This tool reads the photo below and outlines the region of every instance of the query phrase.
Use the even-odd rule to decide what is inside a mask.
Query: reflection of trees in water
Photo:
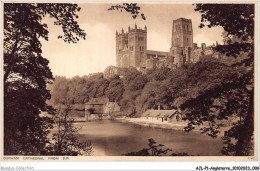
[[[158,144],[157,146],[157,142],[153,139],[152,138],[148,139],[149,144],[147,145],[149,146],[148,148],[144,148],[141,150],[137,152],[132,152],[125,154],[122,155],[131,156],[163,156],[167,155],[168,151],[169,152],[173,150],[169,148],[163,149],[161,149],[165,146],[162,144]],[[190,156],[186,153],[173,153],[171,154],[169,155],[171,156]]]

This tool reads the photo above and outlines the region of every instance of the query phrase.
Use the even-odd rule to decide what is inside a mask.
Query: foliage
[[[142,91],[142,93],[136,98],[135,103],[136,108],[138,112],[143,113],[148,109],[151,109],[156,107],[158,103],[158,100],[156,99],[157,93],[158,88],[159,90],[160,84],[158,82],[154,81],[150,82],[148,82]]]
[[[233,35],[240,37],[244,40],[248,40],[250,36],[252,39],[254,36],[254,4],[200,4],[196,4],[195,3],[196,7],[195,11],[202,13],[201,18],[201,22],[200,27],[206,26],[202,23],[210,22],[206,25],[210,28],[216,26],[223,26],[223,27],[228,34]]]
[[[61,103],[60,105],[56,115],[55,116],[55,122],[57,126],[57,132],[52,134],[52,141],[47,147],[48,151],[46,153],[49,155],[53,155],[58,156],[62,155],[69,156],[73,156],[82,155],[83,152],[85,152],[85,155],[90,155],[92,151],[92,147],[91,142],[87,141],[81,142],[78,139],[79,135],[78,131],[81,129],[76,127],[72,124],[74,123],[73,119],[69,118],[69,114],[72,109],[72,105],[68,102],[68,104],[67,102],[62,110]]]
[[[114,77],[116,78],[111,79],[108,87],[107,88],[105,93],[107,97],[108,97],[110,101],[115,102],[119,102],[122,98],[123,94],[125,90],[123,82],[119,77]]]
[[[123,155],[130,156],[159,156],[166,155],[169,151],[173,151],[172,150],[168,148],[164,149],[161,148],[165,146],[162,144],[158,144],[157,146],[157,142],[153,139],[151,138],[149,139],[148,140],[149,144],[147,145],[150,147],[146,148],[145,148],[137,152],[131,152]]]
[[[172,151],[172,150],[168,148],[164,149],[161,148],[165,146],[162,144],[158,144],[157,146],[157,142],[153,139],[151,138],[149,139],[148,140],[149,144],[147,145],[149,146],[148,148],[144,148],[141,150],[137,152],[132,152],[125,154],[122,155],[131,156],[168,156],[167,153],[171,151]],[[186,153],[185,152],[181,153],[173,153],[169,155],[171,156],[190,156]]]
[[[132,115],[136,113],[137,112],[136,109],[135,102],[136,98],[140,95],[147,82],[147,79],[145,75],[138,71],[134,68],[130,68],[123,76],[123,81],[125,88],[124,95],[123,93],[122,99],[120,102],[120,106],[122,110],[125,110],[128,115]]]
[[[52,73],[48,66],[49,61],[42,57],[41,43],[39,39],[42,38],[48,41],[48,29],[47,24],[41,22],[45,16],[49,16],[57,20],[53,24],[62,26],[64,34],[59,36],[66,42],[76,43],[80,38],[84,39],[86,34],[80,28],[75,20],[78,16],[76,14],[80,9],[77,5],[73,4],[36,3],[4,3],[4,58],[4,108],[4,155],[40,155],[45,146],[48,141],[47,137],[48,129],[52,127],[52,122],[50,118],[40,116],[40,113],[45,112],[50,114],[54,114],[54,110],[50,105],[46,104],[46,100],[50,99],[50,93],[46,88],[46,84],[52,83],[53,79]]]
[[[118,5],[112,6],[109,8],[107,9],[110,10],[120,10],[122,12],[124,10],[126,12],[132,13],[131,14],[134,20],[135,19],[136,19],[140,12],[138,11],[142,8],[136,4],[138,3],[123,3],[122,5]],[[146,18],[144,14],[142,13],[140,14],[143,20],[146,20]]]
[[[162,67],[155,70],[148,70],[146,74],[148,78],[149,81],[155,80],[156,81],[161,81],[166,80],[170,75],[171,77],[172,72],[171,72],[172,70],[164,66],[162,66]]]
[[[195,11],[202,13],[201,18],[202,23],[199,27],[204,27],[204,22],[208,22],[207,26],[210,28],[216,26],[222,26],[226,32],[228,41],[223,45],[217,45],[216,50],[227,56],[231,56],[241,59],[234,63],[229,67],[223,66],[215,71],[209,73],[208,81],[205,79],[205,83],[209,84],[192,97],[187,99],[181,104],[181,108],[186,112],[186,119],[190,120],[187,129],[189,131],[193,129],[193,125],[201,125],[203,121],[207,121],[209,125],[205,128],[202,131],[215,138],[221,125],[217,120],[221,121],[222,120],[228,119],[232,116],[238,117],[239,121],[233,123],[233,127],[226,131],[223,138],[225,146],[222,152],[227,155],[251,155],[251,150],[252,138],[254,127],[254,106],[253,108],[254,91],[253,80],[254,76],[253,72],[254,56],[254,4],[196,4]]]
[[[188,119],[189,123],[188,127],[186,127],[186,131],[190,131],[193,129],[192,125],[205,125],[206,122],[208,122],[208,127],[202,128],[202,132],[214,138],[217,137],[218,131],[221,125],[221,120],[226,120],[230,116],[234,115],[234,110],[240,111],[240,107],[238,103],[242,103],[246,104],[243,100],[243,94],[241,94],[235,98],[235,93],[233,90],[241,87],[239,74],[243,73],[244,70],[239,70],[225,65],[221,63],[215,62],[204,62],[200,61],[190,68],[193,72],[189,73],[190,81],[187,85],[187,89],[193,93],[188,95],[184,94],[185,99],[183,101],[180,106],[184,111],[185,115],[185,119]],[[194,76],[197,76],[201,79],[198,79]],[[208,67],[209,63],[211,67]],[[196,86],[193,86],[195,82]],[[241,108],[241,114],[243,111]],[[240,94],[242,91],[240,89]]]
[[[63,77],[58,76],[55,78],[55,82],[51,85],[49,87],[51,90],[52,97],[49,103],[58,108],[59,103],[64,104],[68,102],[72,103],[74,109],[77,105],[83,105],[93,98],[107,97],[110,101],[119,103],[122,110],[129,114],[136,111],[135,104],[135,100],[137,96],[139,96],[146,84],[147,80],[146,76],[139,72],[135,69],[130,69],[122,79],[118,77],[118,76],[108,80],[103,77],[103,74],[99,73],[81,77],[77,76],[70,79]]]
[[[75,104],[83,104],[87,102],[92,98],[96,98],[105,96],[107,88],[108,87],[110,82],[108,80],[104,79],[103,74],[97,74],[92,75],[80,77],[76,76],[70,79],[68,79],[64,77],[56,76],[55,78],[55,82],[51,85],[50,86],[52,97],[50,101],[51,104],[56,105],[60,103],[64,104],[64,103],[68,101],[74,105]]]
[[[200,4],[196,4],[195,11],[202,13],[201,18],[201,22],[200,27],[202,28],[206,25],[204,24],[206,21],[209,28],[217,26],[222,26],[226,32],[229,39],[225,45],[220,45],[216,47],[217,51],[224,53],[228,56],[233,56],[237,57],[242,52],[249,52],[254,50],[254,46],[253,42],[254,38],[254,20],[255,16],[254,12],[255,8],[254,4]],[[240,42],[234,42],[230,39],[235,36],[240,39]]]

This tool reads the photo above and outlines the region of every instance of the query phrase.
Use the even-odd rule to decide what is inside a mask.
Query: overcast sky
[[[142,20],[141,17],[134,19],[132,18],[130,13],[115,11],[110,11],[106,10],[113,4],[99,3],[80,3],[79,6],[83,8],[79,13],[79,17],[78,21],[81,28],[87,32],[86,40],[81,40],[76,44],[72,44],[64,43],[61,39],[57,39],[58,34],[61,32],[61,28],[52,24],[54,20],[48,19],[44,20],[48,23],[49,31],[49,42],[42,41],[43,46],[42,48],[44,57],[50,60],[50,64],[49,65],[54,75],[60,75],[68,77],[88,75],[90,73],[103,72],[108,65],[116,65],[115,33],[123,28],[127,30],[129,25],[133,28],[135,23],[143,29],[146,24],[148,31],[147,36],[148,50],[155,50],[168,52],[171,45],[171,41],[172,21],[181,17],[185,18],[192,19],[193,31],[193,42],[198,43],[199,47],[203,42],[210,46],[217,41],[222,43],[221,33],[223,32],[223,28],[219,27],[209,29],[209,28],[198,29],[200,22],[200,13],[194,11],[195,7],[191,4],[175,4],[167,2],[168,3],[138,3],[141,8],[140,12],[145,14],[147,20]]]

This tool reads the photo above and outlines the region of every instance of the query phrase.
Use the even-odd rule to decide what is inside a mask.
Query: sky
[[[140,16],[135,19],[133,19],[130,13],[117,11],[109,11],[107,10],[110,6],[115,4],[100,2],[94,3],[78,3],[82,10],[78,13],[79,17],[78,22],[81,28],[84,29],[87,35],[85,40],[81,40],[75,44],[64,43],[62,39],[56,39],[62,30],[59,26],[53,26],[53,19],[47,18],[43,21],[48,24],[49,32],[49,40],[47,41],[42,40],[43,57],[47,58],[50,62],[49,65],[52,71],[53,75],[65,76],[69,78],[76,76],[83,76],[91,73],[102,72],[110,65],[116,66],[116,31],[127,30],[129,25],[132,29],[136,23],[138,27],[144,28],[147,25],[147,45],[148,50],[169,51],[171,44],[172,21],[179,18],[186,18],[192,20],[193,34],[193,43],[198,43],[198,46],[205,42],[207,46],[217,42],[222,43],[221,33],[223,32],[223,27],[206,28],[200,29],[199,27],[201,17],[200,13],[194,11],[195,6],[191,4],[170,3],[170,2],[165,3],[151,2],[147,3],[143,2],[138,4],[141,8],[140,12],[145,14],[146,20],[143,20]]]

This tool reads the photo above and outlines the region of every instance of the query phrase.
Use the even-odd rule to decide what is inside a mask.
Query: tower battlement
[[[122,29],[120,33],[116,31],[116,52],[117,60],[116,58],[117,67],[122,68],[126,68],[133,67],[138,68],[142,66],[146,59],[147,43],[147,29],[146,25],[143,30],[140,26],[139,29],[135,23],[134,29],[129,26],[127,31],[125,32],[123,28]]]
[[[143,30],[140,26],[139,29],[135,23],[135,27],[133,28],[132,28],[129,26],[127,31],[125,32],[126,31],[122,28],[121,32],[116,31],[116,36],[124,36],[130,33],[138,32],[139,33],[147,33],[147,27],[145,26]]]
[[[179,18],[175,20],[173,20],[173,22],[180,21],[190,22],[191,24],[192,20],[191,19],[183,18]]]

